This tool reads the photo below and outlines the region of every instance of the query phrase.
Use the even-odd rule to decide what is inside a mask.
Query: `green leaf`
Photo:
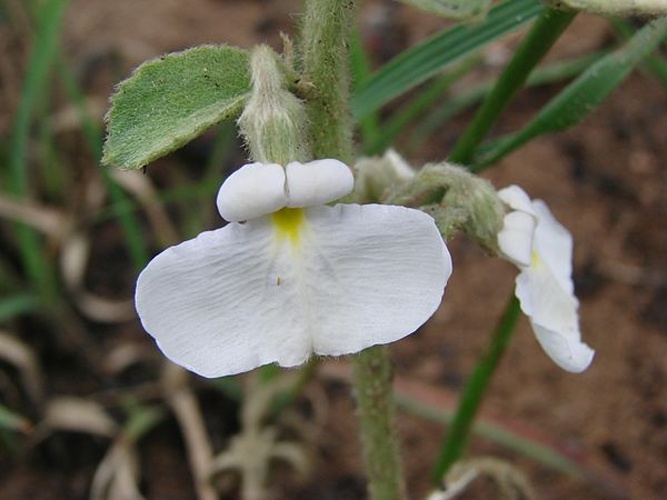
[[[10,410],[0,403],[0,429],[5,429],[13,431],[17,431],[26,432],[30,427],[30,422],[24,417]]]
[[[627,44],[598,60],[554,98],[522,129],[515,134],[501,138],[487,148],[481,160],[475,163],[473,170],[478,170],[495,162],[537,136],[564,130],[580,122],[601,104],[643,58],[650,54],[667,35],[667,17],[648,24],[636,33]]]
[[[19,293],[11,296],[0,299],[0,322],[9,320],[18,315],[34,311],[39,308],[40,304],[39,298],[35,295]]]
[[[248,55],[244,50],[227,46],[207,45],[172,54],[142,64],[128,79],[121,83],[111,99],[111,107],[107,117],[107,135],[102,163],[126,169],[137,169],[162,156],[177,149],[220,121],[238,115],[249,95],[251,85]]]
[[[484,22],[471,25],[458,25],[431,38],[398,56],[383,67],[359,89],[352,101],[352,110],[357,119],[362,118],[379,108],[386,103],[441,71],[447,66],[480,49],[490,42],[518,29],[543,11],[545,7],[535,0],[508,0],[491,10]]]

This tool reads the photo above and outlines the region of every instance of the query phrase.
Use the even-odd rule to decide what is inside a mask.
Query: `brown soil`
[[[639,72],[630,77],[595,114],[568,132],[536,140],[484,174],[497,187],[518,183],[534,198],[543,198],[575,238],[575,274],[585,341],[598,351],[591,369],[580,375],[565,374],[542,353],[523,318],[481,410],[483,419],[558,448],[578,463],[586,478],[571,477],[490,440],[475,436],[467,456],[496,456],[508,460],[525,473],[542,499],[658,499],[667,496],[667,379],[667,227],[667,173],[661,163],[667,159],[667,101],[664,87],[652,76]],[[298,15],[298,2],[223,1],[72,0],[63,35],[64,49],[93,96],[103,102],[117,79],[142,60],[199,43],[227,43],[247,47],[263,40],[278,47],[280,30],[289,33]],[[427,405],[442,405],[450,412],[455,406],[456,397],[483,350],[513,288],[515,270],[508,264],[485,256],[469,241],[459,237],[450,246],[456,268],[440,310],[420,332],[392,346],[397,378],[406,392]],[[325,364],[311,387],[327,397],[326,417],[314,449],[314,470],[305,483],[296,482],[286,470],[278,471],[276,498],[356,500],[365,497],[353,405],[346,381],[346,364],[342,361]],[[85,499],[95,467],[105,452],[108,441],[70,434],[53,437],[12,459],[1,459],[0,499]],[[196,498],[175,421],[167,419],[142,443],[140,460],[145,497],[158,500]],[[399,422],[411,498],[423,498],[430,488],[430,471],[445,431],[442,425],[401,408]],[[381,60],[441,27],[442,23],[399,6],[386,26],[375,24],[377,4],[364,6],[364,24],[373,44],[386,35],[387,43],[378,45],[376,57]],[[565,57],[602,47],[613,37],[606,21],[582,15],[550,56]],[[67,357],[50,361],[54,371],[51,388],[55,394],[88,394],[130,381],[97,381],[82,368],[70,369]],[[497,133],[516,129],[559,89],[549,87],[522,92],[495,129]],[[207,389],[201,395],[218,450],[238,425],[227,400]],[[460,117],[410,157],[415,165],[444,158],[471,115]],[[115,346],[126,342],[148,351],[153,346],[134,321],[119,327],[94,327],[102,346]],[[133,280],[126,270],[109,277],[109,268],[90,271],[111,296],[129,296]],[[170,169],[184,168],[190,157],[180,156],[160,161],[150,172],[161,185],[178,178]],[[96,244],[109,243],[95,254],[100,260],[114,254],[119,245],[117,228],[100,228]],[[479,484],[461,498],[495,498],[488,484]]]

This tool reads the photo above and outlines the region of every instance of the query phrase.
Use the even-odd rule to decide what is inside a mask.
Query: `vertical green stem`
[[[487,351],[478,363],[463,392],[456,412],[450,425],[433,473],[434,481],[439,482],[452,465],[460,458],[465,449],[475,417],[494,373],[512,337],[520,312],[520,308],[518,300],[513,294],[494,333]]]
[[[399,444],[395,429],[395,404],[392,387],[392,372],[387,346],[375,346],[363,351],[353,358],[353,381],[360,423],[361,437],[369,482],[369,498],[373,500],[400,500],[406,498],[405,487],[399,453]]]
[[[307,0],[302,30],[304,79],[314,87],[313,97],[307,102],[314,158],[337,158],[345,162],[352,161],[352,121],[349,106],[349,63],[348,50],[350,43],[352,28],[356,21],[356,0]]]
[[[313,96],[307,103],[310,124],[313,153],[315,158],[333,157],[349,163],[352,159],[352,122],[349,107],[349,67],[348,48],[350,44],[351,30],[355,22],[356,0],[307,0],[302,31],[303,77],[314,89]],[[358,407],[362,445],[368,476],[370,500],[399,500],[405,497],[397,440],[394,427],[394,404],[392,391],[390,363],[386,346],[369,348],[353,358],[354,374],[353,380]]]
[[[549,50],[575,17],[577,11],[571,10],[565,10],[547,9],[535,23],[515,53],[512,59],[501,74],[495,86],[487,97],[471,122],[460,138],[450,156],[449,160],[454,163],[469,164],[473,161],[475,150],[487,134],[500,114],[518,90],[521,89],[530,73]]]

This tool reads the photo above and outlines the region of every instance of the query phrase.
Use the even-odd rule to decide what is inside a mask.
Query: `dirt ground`
[[[498,456],[511,462],[525,473],[542,499],[658,499],[667,497],[667,238],[667,171],[661,163],[667,160],[667,94],[663,85],[647,73],[639,72],[630,77],[596,113],[569,132],[534,141],[484,174],[497,188],[519,183],[532,197],[545,199],[559,220],[572,231],[575,242],[575,276],[584,340],[597,351],[591,369],[580,375],[565,374],[541,350],[523,318],[482,409],[482,421],[494,422],[551,444],[581,465],[585,478],[574,478],[491,440],[475,436],[467,456]],[[290,33],[299,17],[299,3],[294,1],[178,0],[72,0],[64,28],[62,45],[101,112],[119,70],[123,75],[142,60],[199,43],[226,43],[247,47],[262,40],[278,47],[280,30]],[[478,358],[513,288],[514,270],[509,264],[487,257],[463,237],[450,243],[455,269],[439,312],[416,334],[391,346],[397,378],[420,401],[452,411],[458,394]],[[279,470],[275,498],[357,500],[365,497],[352,399],[345,380],[346,362],[327,362],[311,386],[328,400],[315,451],[314,472],[301,484],[286,470]],[[107,442],[76,436],[55,439],[15,461],[1,461],[0,499],[85,499],[94,467],[104,452]],[[146,439],[141,451],[142,485],[149,500],[195,499],[177,428],[169,418]],[[363,29],[379,61],[437,30],[443,23],[399,6],[385,19],[377,3],[363,6]],[[443,425],[401,408],[399,425],[411,499],[424,498],[430,487],[430,471],[444,432]],[[614,37],[605,20],[582,15],[549,57],[567,57],[605,46]],[[522,92],[497,125],[494,134],[515,130],[559,89],[544,87]],[[465,113],[408,158],[415,165],[444,159],[471,115]],[[200,393],[217,440],[227,440],[236,423],[221,423],[213,410],[224,406],[207,390]],[[150,348],[150,341],[134,320],[117,328],[99,327],[105,342],[130,337]],[[188,158],[163,160],[149,172],[159,178],[170,168],[181,168]],[[488,484],[479,484],[461,498],[495,498]],[[130,293],[132,280],[121,279],[115,294]],[[57,385],[65,392],[77,373],[67,373]],[[76,391],[96,390],[95,381],[87,381]]]

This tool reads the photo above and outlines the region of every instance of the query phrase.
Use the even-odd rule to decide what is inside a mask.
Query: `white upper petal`
[[[286,182],[285,171],[282,166],[275,164],[252,163],[243,166],[231,174],[222,185],[217,196],[217,206],[220,214],[226,221],[242,221],[251,219],[274,212],[286,206],[288,201],[286,189]]]
[[[499,198],[512,209],[532,214],[536,216],[530,197],[525,192],[523,189],[516,185],[512,185],[498,191]]]
[[[394,341],[411,333],[427,320],[439,305],[451,268],[450,256],[432,219],[421,212],[401,207],[381,206],[338,205],[305,210],[306,219],[295,242],[280,234],[267,216],[242,224],[230,224],[220,230],[202,233],[197,238],[168,249],[153,259],[139,277],[136,292],[136,307],[144,327],[155,339],[167,358],[207,378],[239,373],[274,361],[286,367],[301,364],[312,354],[339,355],[358,351],[369,346]]]
[[[499,249],[506,258],[520,267],[529,266],[534,242],[533,241],[536,226],[538,221],[538,217],[533,208],[532,202],[526,193],[519,186],[513,185],[498,191],[499,198],[512,209],[503,219],[503,227],[497,237]]]
[[[503,222],[503,227],[497,236],[498,244],[500,250],[506,258],[520,267],[524,267],[530,265],[533,242],[537,220],[532,214],[520,211],[513,211],[505,215]]]
[[[571,291],[563,288],[544,260],[536,253],[530,267],[523,269],[516,280],[516,295],[520,302],[522,311],[529,317],[533,330],[539,342],[547,354],[562,368],[571,372],[580,372],[589,367],[595,352],[581,340],[578,313],[578,301]]]
[[[340,161],[333,159],[320,159],[303,164],[298,162],[291,162],[286,167],[287,186],[289,199],[286,206],[297,208],[322,205],[340,198],[350,193],[354,186],[354,178],[350,168]]]

